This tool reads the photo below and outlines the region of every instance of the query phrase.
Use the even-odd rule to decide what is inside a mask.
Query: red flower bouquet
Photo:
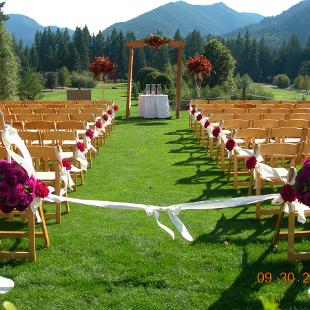
[[[304,204],[310,207],[310,158],[309,158],[305,160],[305,161],[302,168],[301,169],[298,173],[296,179],[296,195],[298,200]]]
[[[212,135],[216,138],[218,138],[221,131],[221,128],[219,126],[215,126],[212,132]]]
[[[232,151],[236,145],[236,142],[232,139],[228,139],[225,146],[228,151]]]
[[[95,123],[95,126],[100,129],[102,128],[102,122],[99,120],[98,119]]]
[[[113,112],[110,108],[107,112],[110,116],[113,115]]]
[[[104,113],[102,117],[104,121],[108,121],[109,117],[108,114],[105,113],[105,115]]]
[[[153,48],[162,48],[164,45],[169,43],[170,41],[171,40],[167,38],[157,34],[155,35],[151,34],[145,39],[145,43],[148,47]]]
[[[82,142],[77,142],[77,148],[82,152],[86,151],[85,150],[85,144]]]
[[[93,139],[94,137],[94,133],[92,129],[87,129],[85,133],[85,134],[88,138]]]
[[[211,124],[209,120],[206,120],[205,125],[204,123],[204,128],[208,128],[210,125]]]
[[[294,202],[296,199],[296,192],[292,185],[288,184],[287,184],[283,186],[280,191],[280,195],[284,202]]]
[[[188,104],[185,106],[185,110],[188,111],[190,110],[191,106],[192,105]]]
[[[213,67],[209,60],[204,56],[202,55],[197,55],[199,56],[190,57],[186,64],[187,71],[192,74],[194,74],[195,78],[200,76],[201,79],[204,75],[206,77],[210,76],[211,72]]]
[[[5,213],[9,213],[13,211],[13,210],[22,211],[26,210],[31,204],[35,197],[43,198],[48,196],[49,192],[48,188],[44,183],[34,178],[33,176],[29,177],[25,169],[16,162],[14,161],[10,163],[6,160],[1,160],[0,163],[0,210]]]
[[[246,162],[246,168],[249,170],[254,169],[256,167],[257,161],[256,157],[254,156],[252,156],[248,158]]]
[[[197,122],[198,121],[202,120],[202,115],[200,114],[198,114],[196,118]]]
[[[70,171],[72,167],[72,166],[69,160],[67,159],[62,159],[62,166],[66,168],[66,170],[69,170]]]
[[[117,104],[116,106],[114,103],[113,108],[113,109],[115,112],[118,111],[119,108]]]
[[[193,108],[191,112],[192,116],[193,115],[196,113],[196,109]]]
[[[104,80],[107,75],[111,76],[116,73],[117,67],[117,65],[112,62],[108,57],[103,56],[101,57],[95,57],[91,63],[89,68],[92,73],[93,73],[94,79],[99,80]]]

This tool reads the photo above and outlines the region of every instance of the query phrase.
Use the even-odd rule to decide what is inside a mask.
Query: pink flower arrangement
[[[110,116],[113,115],[113,112],[110,108],[107,112]]]
[[[294,202],[296,199],[296,192],[292,185],[288,184],[287,184],[283,186],[280,191],[280,195],[284,202]]]
[[[248,158],[246,162],[246,168],[249,170],[254,169],[256,167],[257,161],[256,157],[254,156],[252,156]]]
[[[167,38],[157,34],[156,35],[150,34],[145,40],[145,44],[151,48],[160,48],[164,46],[164,45],[169,43],[170,41],[171,40]]]
[[[88,138],[93,139],[94,137],[94,131],[91,129],[87,129],[85,133],[85,134]]]
[[[304,204],[308,206],[310,206],[310,158],[307,158],[304,163],[303,166],[298,173],[296,179],[296,195],[298,200]]]
[[[102,122],[99,120],[97,120],[95,124],[96,127],[100,129],[102,128]]]
[[[14,161],[10,163],[6,160],[0,160],[0,167],[0,210],[5,213],[9,213],[13,211],[13,210],[22,211],[26,210],[31,204],[35,197],[43,198],[48,196],[49,191],[44,183],[34,178],[33,176],[29,177],[25,169],[18,164],[18,163]]]
[[[36,197],[43,198],[47,197],[49,193],[49,190],[47,186],[41,181],[37,179],[36,181],[35,194]]]
[[[192,116],[193,115],[196,113],[196,109],[194,107],[191,112]]]
[[[104,113],[102,117],[104,121],[108,121],[109,117],[108,114],[105,113],[105,115]]]
[[[225,146],[228,151],[232,151],[236,145],[236,142],[232,139],[228,139]]]
[[[212,135],[216,138],[218,138],[221,131],[221,128],[219,126],[215,126],[212,132]]]
[[[72,166],[69,160],[67,159],[62,159],[62,166],[66,168],[66,170],[70,171],[72,167]]]
[[[111,75],[115,74],[117,69],[117,65],[112,62],[108,57],[103,56],[101,57],[95,57],[91,63],[89,68],[92,73],[93,73],[94,79],[100,80],[101,79],[105,80],[105,76],[108,75],[112,76]]]
[[[188,111],[190,110],[191,106],[192,105],[188,104],[185,106],[185,110]]]
[[[85,144],[82,142],[77,142],[77,148],[82,152],[86,151],[85,150]]]
[[[204,128],[208,128],[210,125],[211,124],[209,120],[206,120],[205,125],[204,123]]]
[[[115,105],[114,103],[113,108],[113,109],[115,112],[119,110],[119,109],[118,105]]]
[[[198,121],[202,120],[202,115],[200,114],[198,114],[196,118],[197,122]]]

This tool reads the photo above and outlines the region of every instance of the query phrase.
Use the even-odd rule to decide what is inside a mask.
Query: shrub
[[[19,99],[24,100],[31,100],[40,99],[40,94],[43,88],[43,79],[42,75],[31,70],[27,70],[23,76],[22,77],[19,85],[18,92]]]
[[[151,78],[153,75],[154,76],[159,73],[156,69],[149,67],[145,67],[141,69],[140,69],[137,75],[137,80],[139,83],[140,89],[145,89],[145,85],[149,83],[153,83],[151,82],[153,81],[149,82]],[[150,74],[151,76],[149,76]]]
[[[288,87],[290,83],[290,81],[287,75],[285,74],[280,74],[276,76],[275,76],[273,80],[273,84],[275,85],[279,88],[283,89]]]
[[[162,73],[158,74],[154,82],[154,83],[159,84],[161,84],[162,88],[165,89],[169,89],[173,86],[173,82],[170,77],[166,74],[165,73]]]
[[[47,72],[45,76],[46,81],[45,82],[45,87],[51,89],[51,91],[58,86],[58,76],[56,72]]]
[[[95,80],[88,74],[90,73],[82,72],[83,73],[72,72],[71,77],[71,86],[74,87],[81,89],[82,88],[94,88],[97,84]]]
[[[70,74],[69,70],[65,67],[62,67],[62,68],[58,70],[58,81],[59,85],[63,87],[66,86],[70,86],[71,84]]]

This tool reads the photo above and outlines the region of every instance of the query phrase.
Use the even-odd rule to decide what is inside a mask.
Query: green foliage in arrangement
[[[277,86],[279,88],[283,89],[289,87],[290,83],[290,81],[287,75],[285,74],[280,74],[276,76],[275,76],[273,80],[273,84]]]
[[[41,92],[43,88],[43,79],[42,75],[33,71],[33,70],[30,69],[24,73],[21,79],[18,90],[18,95],[21,100],[32,100],[39,99],[41,96]]]

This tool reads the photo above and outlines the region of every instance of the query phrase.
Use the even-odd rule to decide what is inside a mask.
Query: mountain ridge
[[[254,13],[240,13],[230,8],[221,2],[211,5],[193,5],[183,1],[168,3],[138,16],[125,22],[115,23],[103,30],[104,35],[110,35],[114,28],[125,33],[128,31],[133,31],[137,38],[145,37],[149,34],[159,32],[167,36],[172,37],[177,29],[180,29],[182,35],[186,35],[195,29],[200,31],[204,36],[210,33],[214,35],[220,35],[229,32],[231,28],[236,29],[243,25],[252,23],[261,20],[264,16]]]
[[[9,18],[5,23],[6,27],[10,33],[16,37],[17,41],[22,40],[25,45],[31,46],[34,40],[36,31],[42,31],[49,27],[53,32],[57,30],[58,27],[61,30],[68,29],[69,34],[71,37],[74,31],[68,28],[63,28],[55,26],[43,26],[33,19],[25,15],[19,14],[8,14]]]

